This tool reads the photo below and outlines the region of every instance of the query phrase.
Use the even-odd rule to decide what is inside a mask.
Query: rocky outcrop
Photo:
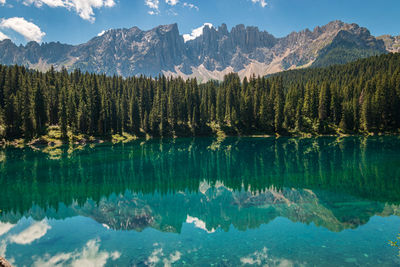
[[[0,256],[0,267],[12,267],[12,265],[10,263]]]
[[[149,31],[142,31],[136,27],[129,29],[109,30],[102,35],[91,40],[87,43],[78,46],[73,49],[71,55],[74,62],[72,67],[97,73],[116,74],[126,76],[142,74],[147,75],[155,75],[161,72],[160,70],[173,70],[175,65],[181,64],[184,54],[184,45],[183,38],[179,34],[178,28],[176,24],[161,26]]]
[[[400,52],[400,36],[383,35],[376,38],[379,40],[382,40],[384,43],[387,51],[391,52],[396,53]]]
[[[347,62],[359,58],[383,53],[393,50],[398,39],[383,38],[377,39],[366,29],[354,24],[347,24],[340,21],[334,21],[324,26],[317,27],[312,31],[307,29],[300,32],[294,32],[283,38],[277,38],[265,31],[261,31],[256,27],[246,27],[241,24],[234,27],[229,31],[225,23],[216,28],[207,26],[203,27],[203,34],[194,39],[185,42],[179,32],[177,24],[163,25],[147,31],[143,31],[138,28],[108,30],[103,34],[92,39],[87,43],[75,46],[57,43],[45,43],[40,45],[35,42],[30,42],[24,46],[17,46],[9,40],[0,41],[0,64],[20,64],[41,70],[48,69],[52,64],[58,69],[65,67],[70,70],[78,68],[85,71],[110,75],[118,74],[124,76],[141,75],[154,76],[161,73],[169,76],[196,77],[202,81],[210,79],[222,79],[225,74],[233,71],[238,72],[241,77],[253,75],[265,75],[284,70],[314,65],[323,66]],[[347,56],[342,57],[344,48]]]

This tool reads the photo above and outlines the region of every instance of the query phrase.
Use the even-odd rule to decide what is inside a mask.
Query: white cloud
[[[48,224],[46,220],[40,222],[36,222],[18,234],[13,235],[9,235],[2,240],[0,244],[0,256],[6,256],[7,247],[10,243],[14,243],[22,245],[26,245],[30,244],[34,241],[39,239],[43,237],[51,227]],[[1,236],[9,232],[16,225],[8,223],[0,223],[0,236]],[[14,265],[13,262],[13,258],[9,258],[10,262]]]
[[[26,21],[24,18],[20,17],[14,17],[12,18],[6,19],[2,19],[0,23],[0,28],[6,28],[11,29],[16,32],[24,36],[28,41],[32,41],[41,42],[42,39],[45,35],[38,26],[31,22]]]
[[[147,5],[150,9],[148,12],[148,14],[152,15],[156,15],[160,14],[160,1],[158,0],[144,0],[146,7]],[[164,0],[166,4],[172,7],[179,6],[177,5],[192,9],[196,9],[198,12],[199,8],[195,5],[190,3],[184,2],[181,4],[180,5],[180,0]],[[175,15],[173,16],[179,15],[171,8],[166,12],[170,15]]]
[[[15,226],[14,224],[6,223],[4,223],[0,222],[0,236],[4,235],[6,233],[10,230]],[[2,40],[2,34],[0,31],[0,40]]]
[[[39,239],[43,237],[51,227],[46,221],[43,221],[35,223],[20,233],[16,235],[13,235],[9,237],[10,241],[17,244],[25,245],[30,244],[34,241]]]
[[[2,240],[0,244],[0,255],[4,257],[6,256],[7,246],[7,244],[6,240]]]
[[[0,5],[4,5],[6,2],[6,0],[0,0]]]
[[[163,253],[163,249],[161,248],[157,249],[155,249],[145,262],[146,265],[149,266],[156,266],[159,261],[160,261],[160,257],[164,255]]]
[[[180,260],[182,255],[181,252],[177,251],[175,251],[175,252],[169,255],[169,258],[165,258],[163,259],[164,267],[170,267],[176,262]]]
[[[158,266],[161,261],[161,258],[163,258],[162,261],[164,267],[171,267],[173,264],[181,259],[182,253],[178,251],[174,251],[176,252],[170,254],[169,256],[165,255],[162,248],[155,248],[154,250],[145,262],[145,265],[152,267]],[[153,245],[158,246],[158,243]]]
[[[47,254],[42,258],[35,259],[34,266],[41,266],[45,267],[56,266],[64,266],[66,265],[75,267],[82,266],[105,266],[108,260],[110,259],[115,261],[122,255],[117,251],[110,253],[106,251],[100,251],[100,241],[95,239],[87,242],[81,251],[76,251],[69,253],[60,253],[52,257]]]
[[[0,222],[0,236],[1,236],[9,232],[15,225],[16,224],[4,223]],[[8,242],[7,244],[7,239],[3,239],[0,244],[0,256],[1,256],[5,257],[6,255],[7,248]],[[0,41],[1,39],[1,31],[0,33]]]
[[[174,6],[178,4],[179,0],[165,0],[165,2],[169,5]]]
[[[203,230],[207,232],[208,233],[214,233],[216,231],[213,227],[210,232],[206,227],[206,223],[198,218],[187,215],[186,223],[192,224],[193,223],[195,227]]]
[[[33,4],[37,7],[41,7],[44,5],[48,5],[48,6],[53,8],[56,7],[64,7],[64,2],[61,0],[24,0],[23,4],[28,6]]]
[[[214,26],[210,23],[204,23],[201,27],[191,30],[193,31],[189,34],[183,34],[184,42],[190,41],[188,40],[193,40],[202,35],[203,33],[203,28],[206,27],[212,28]]]
[[[158,15],[159,13],[159,0],[145,0],[145,5],[149,7],[149,8],[153,10],[148,11],[148,14],[153,15]]]
[[[252,265],[256,265],[260,266],[268,261],[268,251],[266,247],[264,247],[261,251],[257,251],[252,254],[245,257],[240,258],[241,263],[245,265],[245,264]]]
[[[250,0],[254,3],[258,3],[262,6],[261,7],[265,8],[263,7],[267,6],[267,4],[265,0]]]
[[[282,258],[270,257],[268,254],[268,250],[265,246],[263,249],[259,251],[255,251],[255,252],[245,257],[240,258],[240,260],[243,266],[247,265],[266,266],[277,266],[284,267],[282,266],[289,267],[295,266],[298,265],[289,260]]]
[[[199,11],[199,8],[195,5],[191,3],[184,2],[183,5],[185,7],[187,7],[191,9],[197,9],[195,10]]]
[[[151,9],[157,10],[158,12],[159,8],[159,0],[145,0],[145,5],[149,7]]]
[[[93,22],[95,21],[94,13],[94,9],[98,9],[104,7],[112,7],[116,4],[114,0],[24,0],[24,5],[30,5],[34,4],[36,7],[40,7],[46,5],[52,8],[59,7],[67,8],[69,10],[73,10],[83,19]]]

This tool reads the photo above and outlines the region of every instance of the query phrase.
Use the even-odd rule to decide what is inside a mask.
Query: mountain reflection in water
[[[31,216],[36,220],[47,218],[60,219],[79,215],[89,217],[114,229],[134,230],[139,231],[149,227],[168,232],[180,232],[182,223],[186,222],[188,215],[202,221],[208,231],[218,228],[228,231],[231,224],[241,230],[258,227],[278,217],[285,217],[295,222],[313,223],[333,231],[354,228],[367,222],[372,215],[399,215],[400,189],[400,169],[392,166],[400,166],[400,139],[396,137],[360,137],[338,138],[325,137],[304,139],[290,138],[230,138],[219,140],[208,138],[140,141],[121,145],[103,145],[67,153],[66,147],[58,160],[49,160],[47,154],[39,151],[10,149],[1,152],[3,160],[0,164],[0,185],[1,221],[16,222],[23,216]]]
[[[56,150],[27,148],[23,149],[8,148],[0,151],[0,256],[4,256],[16,266],[115,266],[208,266],[212,264],[219,266],[258,265],[279,266],[398,266],[400,260],[395,249],[389,246],[388,240],[395,238],[400,229],[400,137],[322,137],[318,138],[233,138],[219,139],[209,138],[136,141],[120,145],[103,144],[92,147],[66,147]]]

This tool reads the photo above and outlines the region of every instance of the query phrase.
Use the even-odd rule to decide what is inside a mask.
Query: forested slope
[[[69,74],[66,70],[57,73],[52,69],[45,73],[30,70],[20,66],[0,66],[0,135],[7,140],[18,138],[32,139],[45,134],[49,125],[59,125],[64,138],[79,133],[94,136],[106,137],[116,133],[125,132],[139,136],[181,136],[210,135],[224,132],[231,135],[248,134],[283,134],[306,133],[318,134],[341,133],[397,132],[400,126],[400,54],[389,54],[361,60],[352,63],[324,68],[314,68],[284,72],[270,77],[255,77],[241,82],[237,74],[228,74],[222,82],[210,82],[199,85],[196,79],[136,77],[126,78],[85,73],[77,70]]]

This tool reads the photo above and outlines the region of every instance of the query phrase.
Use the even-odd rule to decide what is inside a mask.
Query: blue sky
[[[207,22],[217,26],[225,22],[229,28],[241,23],[247,25],[258,26],[261,30],[265,30],[278,37],[285,36],[291,32],[326,24],[330,21],[338,19],[350,23],[356,23],[369,29],[373,35],[389,34],[400,35],[400,0],[394,0],[227,0],[0,0],[0,40],[8,37],[17,43],[25,43],[30,40],[47,42],[54,41],[59,41],[63,43],[76,44],[85,42],[104,30],[112,28],[129,28],[135,26],[145,30],[150,29],[161,24],[177,23],[181,34],[188,33]]]

